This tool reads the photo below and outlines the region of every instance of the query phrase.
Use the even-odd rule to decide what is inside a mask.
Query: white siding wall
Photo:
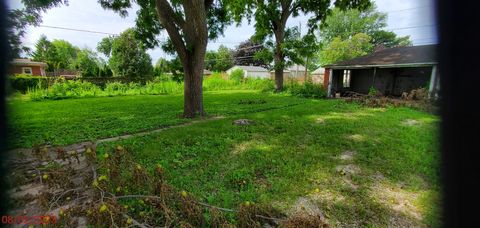
[[[266,72],[261,72],[247,71],[249,72],[245,72],[246,77],[255,78],[259,78],[266,79],[270,77],[270,73],[268,71]]]

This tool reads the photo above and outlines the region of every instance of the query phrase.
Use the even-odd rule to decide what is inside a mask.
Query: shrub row
[[[34,76],[19,74],[21,75],[11,76],[9,78],[11,88],[10,89],[14,91],[17,91],[23,93],[27,93],[28,89],[37,88],[46,88],[53,83],[53,79],[52,79],[48,77],[38,76]]]
[[[53,100],[71,98],[93,97],[106,96],[131,95],[142,95],[179,94],[183,93],[183,83],[178,83],[174,81],[153,80],[148,82],[144,85],[132,82],[128,83],[114,82],[107,83],[104,89],[90,82],[69,80],[57,80],[54,84],[47,88],[35,87],[27,89],[31,100],[37,101],[47,99]],[[223,79],[220,74],[215,74],[203,80],[204,91],[231,90],[239,89],[270,91],[274,89],[274,84],[272,80],[252,79],[248,79],[243,81],[236,81]]]
[[[322,85],[318,84],[315,84],[311,82],[308,81],[303,84],[296,83],[292,83],[286,85],[286,91],[292,95],[293,95],[306,98],[313,98],[317,99],[321,98],[325,98],[327,94],[325,89],[324,89]]]
[[[106,96],[131,95],[149,95],[172,94],[181,94],[183,91],[183,83],[179,83],[171,80],[154,79],[143,84],[135,82],[126,83],[118,82],[107,82],[103,88],[91,82],[80,80],[70,80],[58,79],[49,87],[49,80],[44,77],[26,77],[22,76],[18,78],[32,78],[40,81],[37,85],[25,83],[24,87],[31,100],[37,101],[47,99],[53,100],[71,98],[93,97]],[[274,81],[267,79],[262,79],[246,78],[239,80],[236,78],[225,79],[223,74],[215,73],[210,76],[205,78],[203,84],[204,91],[233,90],[259,90],[265,92],[273,92],[275,88]],[[322,86],[309,82],[303,84],[295,83],[286,83],[284,92],[296,96],[307,98],[322,98],[326,97],[326,93]],[[22,80],[16,79],[17,83]],[[34,81],[32,79],[27,80]]]

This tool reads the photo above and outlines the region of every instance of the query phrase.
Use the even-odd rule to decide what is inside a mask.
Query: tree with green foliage
[[[218,48],[217,56],[218,58],[213,70],[216,71],[225,71],[232,67],[234,64],[233,59],[232,52],[230,49],[223,45],[220,45],[219,50]]]
[[[42,35],[35,45],[35,50],[32,54],[32,58],[34,61],[38,61],[47,63],[48,67],[47,66],[47,71],[53,71],[54,69],[58,69],[61,61],[57,54],[56,47],[49,41],[45,35]]]
[[[203,104],[203,91],[202,86],[203,80],[204,60],[208,39],[213,39],[223,32],[225,26],[230,23],[229,17],[227,13],[227,8],[222,0],[192,0],[188,1],[168,0],[99,0],[102,7],[106,9],[110,9],[125,17],[128,13],[127,9],[132,8],[135,2],[138,6],[135,33],[136,37],[142,40],[142,45],[149,48],[161,45],[163,49],[172,53],[176,52],[182,64],[185,77],[184,82],[185,87],[184,94],[184,116],[189,118],[205,115]],[[45,11],[51,8],[66,4],[68,0],[45,0],[41,1],[33,0],[21,0],[28,10],[40,12]],[[165,42],[161,43],[157,38],[162,30],[166,30],[170,38]],[[112,53],[114,48],[114,43],[112,47]]]
[[[154,67],[154,75],[156,76],[160,76],[168,72],[169,72],[169,61],[167,59],[163,58],[159,58],[156,63]]]
[[[330,11],[331,0],[321,0],[317,1],[305,0],[277,0],[273,1],[257,0],[232,0],[230,7],[234,15],[235,20],[240,24],[242,17],[255,18],[255,26],[256,32],[254,36],[255,40],[264,40],[268,37],[275,37],[274,62],[276,91],[281,91],[283,88],[283,70],[285,66],[285,60],[284,43],[286,36],[286,25],[287,21],[291,16],[296,17],[302,13],[306,15],[311,15],[308,22],[309,29],[309,33],[313,33],[313,30],[317,28],[318,22],[324,20]],[[341,9],[356,8],[356,7],[364,9],[370,6],[370,0],[335,0],[335,6]]]
[[[77,56],[76,58],[72,64],[73,68],[80,71],[82,77],[95,77],[99,76],[100,72],[99,60],[96,53],[93,51],[89,49],[83,49],[78,51]]]
[[[214,71],[214,68],[218,58],[218,55],[216,51],[210,50],[211,51],[207,51],[205,57],[205,69],[212,71]]]
[[[293,59],[296,64],[304,65],[308,70],[306,69],[304,76],[306,80],[308,75],[308,71],[309,70],[315,70],[319,66],[315,64],[315,60],[320,46],[317,41],[315,35],[310,33],[305,35],[299,39],[294,39],[286,44],[290,43],[292,52],[288,53],[288,57]],[[296,57],[292,58],[292,55]],[[286,49],[288,50],[288,45]]]
[[[111,47],[110,52],[103,52],[108,56],[110,56],[109,61],[109,65],[115,77],[125,77],[133,79],[142,79],[151,77],[153,73],[153,67],[151,62],[151,58],[142,48],[139,40],[135,38],[135,35],[133,29],[127,29],[126,31],[122,32],[119,36],[114,38],[111,43]],[[102,44],[104,40],[110,38],[106,38],[99,43]]]
[[[269,56],[262,56],[258,52],[266,53],[266,48],[262,42],[255,42],[251,39],[242,42],[234,49],[233,53],[234,65],[246,65],[259,66],[269,68],[269,63],[271,62],[267,57]],[[255,58],[255,55],[259,55],[261,58]]]
[[[217,52],[213,51],[207,51],[205,58],[205,69],[218,72],[225,71],[232,67],[234,64],[232,52],[230,49],[223,45],[220,45],[220,46]]]
[[[358,33],[349,39],[342,40],[338,37],[334,38],[324,49],[322,52],[320,52],[321,65],[326,65],[331,64],[336,62],[350,59],[364,55],[370,53],[374,46],[371,43],[371,37],[366,34],[362,33]]]
[[[113,75],[113,73],[108,65],[108,62],[104,60],[105,59],[99,57],[98,59],[97,57],[97,62],[99,69],[98,76],[101,77],[112,77]]]
[[[313,60],[316,56],[318,52],[319,46],[314,35],[310,33],[307,34],[302,37],[298,27],[292,27],[286,29],[285,34],[282,50],[284,57],[284,66],[290,66],[294,64],[304,65],[310,68],[317,68],[310,66]],[[254,59],[260,59],[271,64],[274,60],[275,50],[275,42],[270,38],[264,43],[266,48],[254,54]],[[305,77],[307,77],[307,71],[305,71]],[[272,69],[272,67],[270,66],[266,68]]]
[[[184,74],[182,62],[178,56],[174,56],[176,57],[174,58],[169,61],[168,62],[168,68],[170,72],[172,75],[172,80],[179,82],[184,81]],[[203,72],[202,70],[202,74],[203,76]]]
[[[74,67],[73,65],[77,57],[77,53],[81,50],[77,47],[76,47],[67,41],[63,40],[53,40],[51,43],[55,48],[56,55],[59,60],[59,62],[57,67],[61,69],[73,69]]]
[[[97,45],[97,51],[103,54],[108,57],[110,56],[112,48],[112,45],[113,41],[115,38],[114,36],[110,36],[102,39]]]
[[[6,33],[9,45],[10,45],[10,58],[19,58],[26,54],[28,55],[31,51],[30,48],[23,45],[22,40],[26,33],[26,27],[29,25],[36,25],[37,21],[35,15],[24,10],[20,9],[9,10],[6,16],[7,29]]]
[[[387,21],[387,13],[377,12],[375,5],[373,5],[363,10],[355,9],[351,9],[344,11],[338,8],[333,8],[331,15],[321,22],[319,33],[319,36],[322,46],[327,46],[335,37],[339,37],[342,40],[346,40],[359,33],[364,33],[371,37],[371,42],[374,46],[382,44],[387,47],[402,46],[411,45],[411,41],[409,40],[409,36],[402,37],[398,37],[394,32],[386,31]]]

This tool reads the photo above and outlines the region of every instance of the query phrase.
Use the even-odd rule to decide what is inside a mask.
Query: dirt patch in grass
[[[415,192],[408,191],[398,186],[390,184],[385,181],[377,181],[370,189],[371,193],[370,194],[373,198],[377,200],[394,212],[394,216],[391,216],[390,221],[392,224],[397,224],[402,227],[411,227],[412,224],[417,223],[423,219],[422,213],[420,209],[416,206],[414,202],[418,200],[419,194]]]
[[[358,134],[354,134],[352,135],[348,135],[347,138],[356,142],[360,142],[365,141],[365,137],[362,135]]]
[[[339,157],[340,160],[345,161],[351,161],[353,160],[356,153],[357,152],[353,151],[347,150],[348,151],[344,151]]]
[[[316,124],[325,124],[325,119],[323,118],[317,118],[315,121]]]
[[[235,155],[240,154],[246,151],[254,146],[258,142],[254,141],[247,141],[234,145],[234,146],[231,152],[231,153]]]
[[[313,216],[319,216],[323,218],[324,218],[324,216],[322,212],[318,206],[312,200],[305,197],[300,197],[295,203],[291,209],[288,214],[304,213],[305,214]]]
[[[335,170],[341,175],[344,176],[350,176],[358,174],[362,171],[360,169],[358,166],[351,164],[347,164],[349,165],[340,165],[336,166]]]
[[[421,123],[420,121],[412,119],[407,119],[403,121],[402,124],[408,126],[413,126],[420,125]]]

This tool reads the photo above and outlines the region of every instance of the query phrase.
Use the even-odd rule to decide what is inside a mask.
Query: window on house
[[[349,70],[344,70],[343,79],[343,87],[347,87],[346,88],[350,87],[350,81],[351,71]]]
[[[22,67],[22,73],[25,74],[32,75],[32,68],[30,67]]]

